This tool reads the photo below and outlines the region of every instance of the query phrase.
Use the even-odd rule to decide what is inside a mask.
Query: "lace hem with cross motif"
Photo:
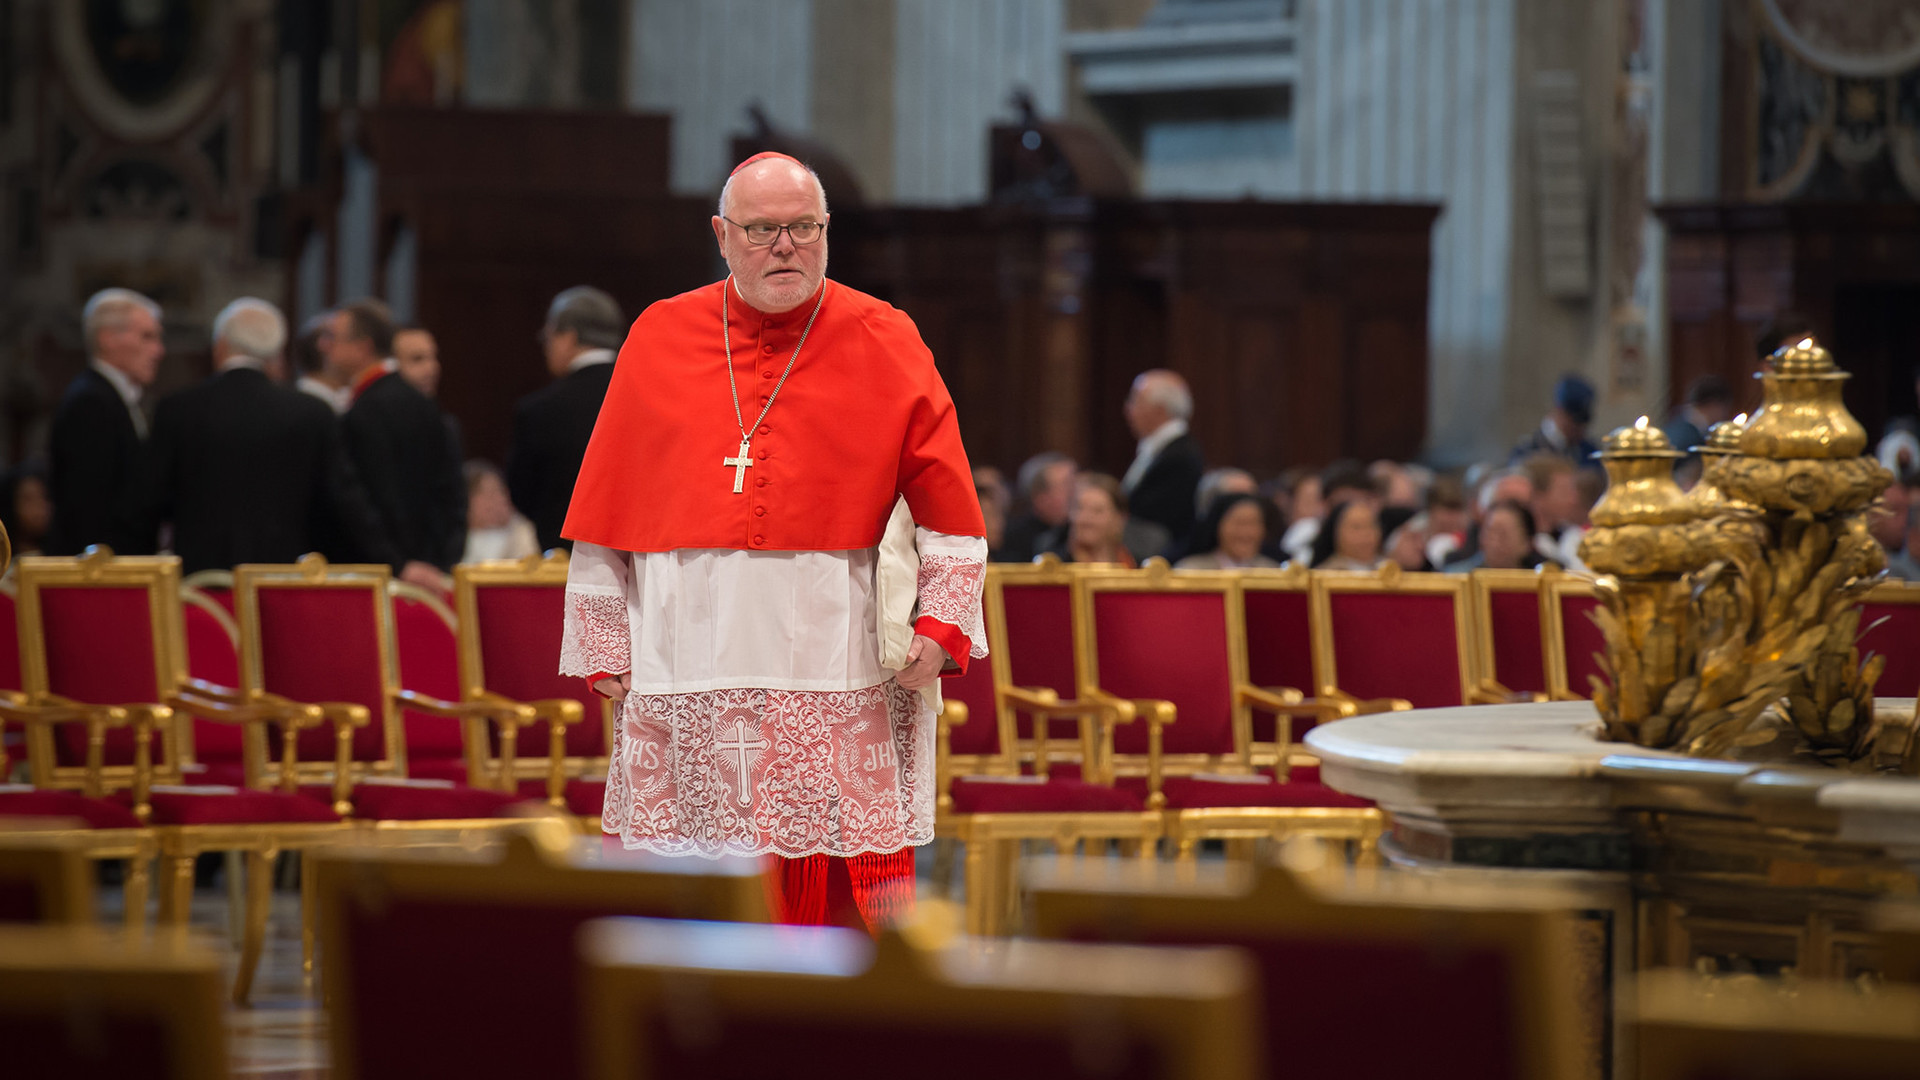
[[[620,837],[625,847],[675,855],[849,855],[894,851],[932,841],[935,811],[935,722],[920,695],[891,682],[852,691],[730,689],[678,694],[629,694],[616,727],[602,821],[604,832]]]

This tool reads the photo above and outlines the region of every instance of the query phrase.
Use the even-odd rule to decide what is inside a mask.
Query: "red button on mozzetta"
[[[763,476],[756,479],[757,486],[766,487],[770,481],[765,477]]]
[[[775,352],[775,348],[772,344],[763,345],[763,353],[770,355]]]
[[[771,370],[763,370],[761,373],[761,377],[765,379],[770,379],[774,378],[774,372]]]
[[[766,508],[763,506],[755,507],[755,512],[756,516],[765,516],[766,512]]]
[[[764,536],[756,535],[753,539],[753,544],[764,546],[766,542]]]
[[[771,433],[771,429],[769,425],[764,425],[759,428],[759,433],[762,435],[768,435]]]

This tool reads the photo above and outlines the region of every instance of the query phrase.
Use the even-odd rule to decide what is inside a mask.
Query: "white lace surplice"
[[[934,718],[919,694],[899,687],[879,662],[873,549],[838,552],[691,550],[632,554],[579,542],[572,553],[560,664],[561,674],[628,673],[633,684],[616,721],[602,826],[627,846],[672,854],[853,854],[893,851],[932,840],[936,783]],[[919,614],[950,624],[968,639],[974,657],[986,655],[980,602],[986,555],[985,540],[920,530]]]

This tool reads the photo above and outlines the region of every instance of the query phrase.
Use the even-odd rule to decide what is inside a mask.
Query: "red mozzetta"
[[[836,552],[876,546],[897,495],[905,495],[917,525],[951,535],[982,536],[985,530],[950,397],[913,323],[896,308],[858,291],[827,280],[824,301],[791,374],[764,421],[750,431],[751,454],[740,493],[733,491],[740,436],[729,391],[721,328],[722,288],[726,295],[734,370],[743,422],[752,423],[774,392],[815,306],[814,299],[776,316],[751,308],[724,281],[657,302],[641,314],[626,339],[576,484],[563,536],[633,553],[701,548]]]

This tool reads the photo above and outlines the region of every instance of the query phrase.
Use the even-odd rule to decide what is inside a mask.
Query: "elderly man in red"
[[[577,481],[563,534],[574,541],[560,669],[621,700],[602,825],[628,847],[679,855],[774,855],[779,917],[794,923],[882,922],[912,901],[913,847],[932,840],[935,802],[935,719],[918,690],[986,653],[979,606],[986,554],[983,523],[950,397],[911,319],[884,302],[826,279],[828,210],[817,176],[786,155],[758,154],[730,176],[711,224],[731,274],[726,280],[651,305],[630,329]],[[876,549],[898,496],[911,509],[921,562],[915,633],[904,670],[882,668],[876,619]]]

